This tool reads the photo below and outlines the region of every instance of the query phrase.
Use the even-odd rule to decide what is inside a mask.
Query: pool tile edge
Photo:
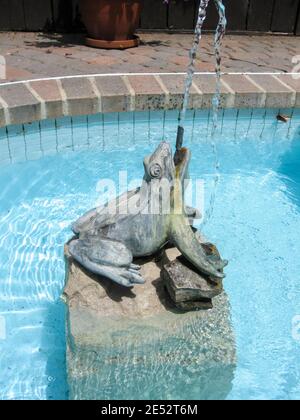
[[[174,74],[166,75],[146,74],[124,75],[102,75],[36,80],[4,84],[0,85],[0,127],[15,124],[22,124],[45,119],[102,113],[156,110],[162,109],[169,110],[177,110],[181,108],[183,100],[185,74]],[[221,100],[223,108],[291,108],[300,106],[300,79],[296,79],[295,75],[284,74],[280,75],[226,74],[222,76],[222,96]],[[214,91],[214,74],[197,74],[194,80],[189,107],[195,109],[206,109],[211,107]]]

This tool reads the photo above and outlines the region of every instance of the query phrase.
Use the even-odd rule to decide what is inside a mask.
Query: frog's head
[[[152,155],[145,157],[144,162],[145,176],[145,180],[149,182],[154,179],[167,179],[171,182],[175,177],[175,166],[173,160],[172,154],[172,150],[170,144],[166,142],[161,142],[157,148]]]
[[[175,166],[171,147],[169,143],[165,142],[161,142],[157,148],[152,155],[148,156],[144,160],[145,176],[145,180],[149,182],[154,179],[167,179],[171,182],[178,178],[183,182],[188,176],[188,167],[190,159],[190,154],[189,150],[184,148],[177,154],[176,165]]]

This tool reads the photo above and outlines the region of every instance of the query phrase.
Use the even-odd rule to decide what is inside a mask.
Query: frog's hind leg
[[[84,267],[93,273],[107,278],[125,287],[131,287],[135,284],[143,284],[144,281],[140,273],[140,267],[134,264],[133,263],[133,257],[131,251],[121,242],[105,238],[100,238],[95,236],[91,236],[86,238],[73,240],[69,245],[69,251],[72,257]]]

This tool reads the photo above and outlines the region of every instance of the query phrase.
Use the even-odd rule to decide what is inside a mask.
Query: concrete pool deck
[[[83,35],[48,35],[28,33],[0,33],[0,51],[6,62],[6,77],[0,85],[0,127],[60,117],[114,112],[180,109],[183,101],[184,80],[192,34],[141,34],[142,44],[139,48],[123,51],[106,51],[93,49],[85,46]],[[281,36],[236,36],[226,36],[223,51],[222,108],[275,108],[280,109],[300,107],[300,75],[293,72],[292,58],[300,54],[298,38]],[[210,109],[215,89],[213,42],[212,35],[204,35],[202,46],[202,52],[196,66],[197,74],[194,80],[191,93],[190,109]]]

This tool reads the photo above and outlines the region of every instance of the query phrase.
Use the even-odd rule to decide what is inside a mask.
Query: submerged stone
[[[67,277],[64,299],[67,304],[67,361],[68,379],[71,399],[185,399],[225,399],[231,389],[236,360],[235,343],[230,316],[230,307],[227,296],[223,293],[214,299],[214,309],[184,313],[175,307],[167,292],[163,281],[160,276],[162,265],[178,255],[178,250],[168,250],[165,256],[159,263],[154,260],[139,261],[146,283],[129,289],[118,285],[106,279],[95,276],[86,271],[70,257],[66,247]]]
[[[205,310],[211,309],[213,308],[213,304],[211,299],[200,299],[202,300],[176,302],[175,305],[175,306],[183,311]]]

